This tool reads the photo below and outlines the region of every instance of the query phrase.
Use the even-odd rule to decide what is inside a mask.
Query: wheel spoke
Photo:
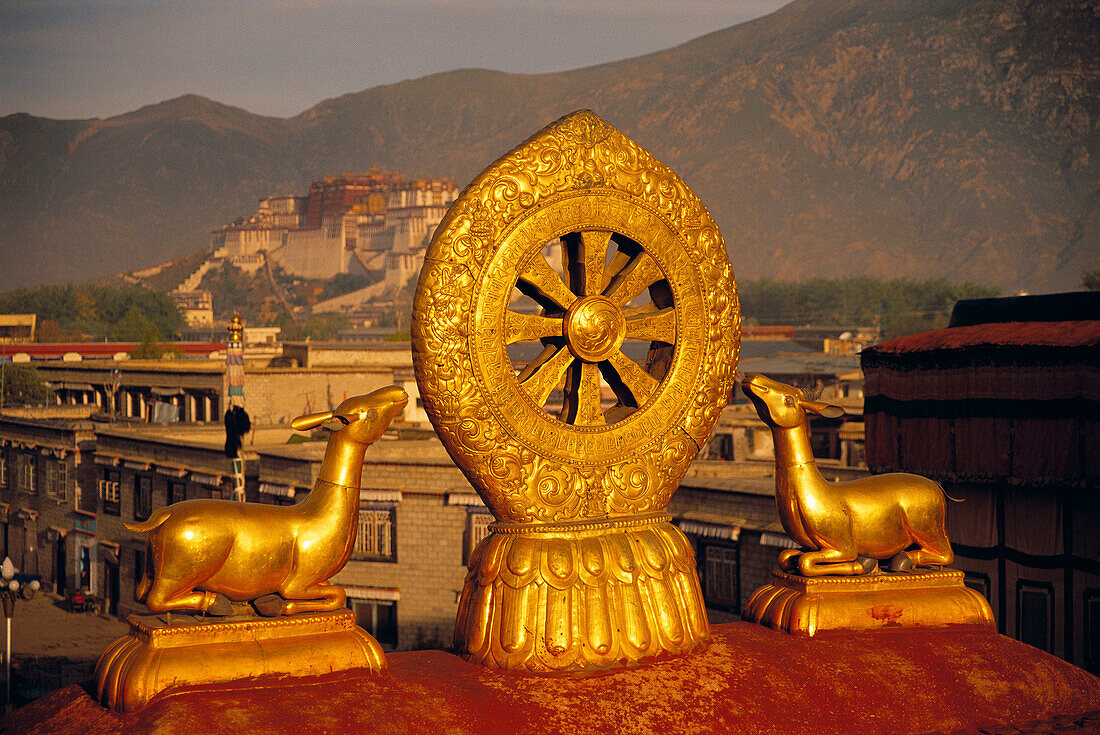
[[[543,406],[551,393],[561,380],[566,370],[575,358],[567,347],[563,346],[546,345],[539,357],[527,365],[518,377],[519,383],[539,407]]]
[[[563,264],[569,276],[569,285],[575,293],[586,296],[600,295],[606,282],[604,271],[612,233],[605,230],[589,230],[563,236]]]
[[[545,307],[556,306],[563,310],[567,309],[577,298],[545,260],[541,253],[536,253],[528,263],[526,269],[519,277],[517,288],[526,295],[539,302]]]
[[[676,331],[675,307],[659,309],[652,303],[636,309],[624,309],[623,314],[626,321],[626,339],[657,341],[675,345]]]
[[[566,397],[560,417],[562,421],[576,425],[591,426],[607,424],[602,411],[598,364],[576,361],[571,367],[567,376],[565,393]]]
[[[504,334],[504,339],[506,346],[518,342],[538,340],[547,337],[562,337],[563,319],[520,313],[509,310],[505,313]]]
[[[659,383],[633,361],[620,351],[616,351],[609,357],[608,361],[617,375],[619,380],[632,396],[634,406],[641,407],[648,399]],[[625,403],[624,396],[619,394],[619,399]]]
[[[648,254],[643,251],[635,256],[631,261],[612,281],[606,294],[608,298],[621,306],[627,304],[647,287],[664,277],[655,260]]]

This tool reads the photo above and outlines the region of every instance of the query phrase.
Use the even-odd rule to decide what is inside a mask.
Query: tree
[[[24,405],[29,404],[33,405],[46,404],[52,397],[52,391],[35,368],[28,365],[24,365],[0,362],[0,405],[7,406]]]
[[[117,341],[142,342],[159,342],[161,338],[158,328],[145,314],[143,310],[137,305],[131,305],[112,329],[110,335],[111,339]]]
[[[1084,272],[1082,274],[1082,284],[1085,289],[1089,291],[1100,291],[1100,268],[1099,268]]]

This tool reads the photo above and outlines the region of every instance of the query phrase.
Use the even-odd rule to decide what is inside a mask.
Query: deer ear
[[[333,412],[328,412],[309,414],[295,418],[291,423],[292,427],[296,430],[300,431],[304,431],[312,429],[333,418]]]
[[[822,402],[816,401],[801,401],[800,405],[804,410],[829,418],[839,418],[845,415],[845,410],[840,407]]]

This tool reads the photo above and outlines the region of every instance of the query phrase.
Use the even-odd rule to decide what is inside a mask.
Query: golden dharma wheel
[[[590,111],[579,111],[556,121],[492,164],[465,189],[439,226],[428,250],[414,301],[413,358],[423,404],[444,445],[498,520],[473,555],[456,626],[456,649],[487,665],[545,671],[607,668],[659,654],[688,652],[709,635],[690,546],[662,511],[714,425],[732,390],[740,340],[738,302],[724,241],[705,207],[676,174]]]
[[[673,172],[591,112],[581,110],[554,123],[497,161],[467,187],[441,224],[429,248],[416,294],[413,333],[414,360],[424,405],[447,449],[499,519],[515,522],[568,521],[660,511],[706,439],[731,391],[739,345],[740,323],[733,279],[722,238],[702,203]]]

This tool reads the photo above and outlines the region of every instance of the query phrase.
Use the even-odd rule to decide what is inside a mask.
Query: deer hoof
[[[283,611],[285,603],[284,599],[276,593],[272,593],[261,597],[253,601],[253,606],[261,616],[270,617],[275,617],[281,615]]]
[[[878,563],[876,559],[869,557],[861,556],[857,558],[856,563],[859,564],[862,570],[859,574],[869,574],[873,572],[877,569]]]
[[[214,593],[213,599],[207,608],[202,612],[206,615],[221,617],[232,615],[234,611],[231,601],[225,595],[218,593]]]
[[[914,564],[910,556],[906,552],[902,551],[892,557],[889,564],[889,571],[894,572],[911,572],[914,568]]]

